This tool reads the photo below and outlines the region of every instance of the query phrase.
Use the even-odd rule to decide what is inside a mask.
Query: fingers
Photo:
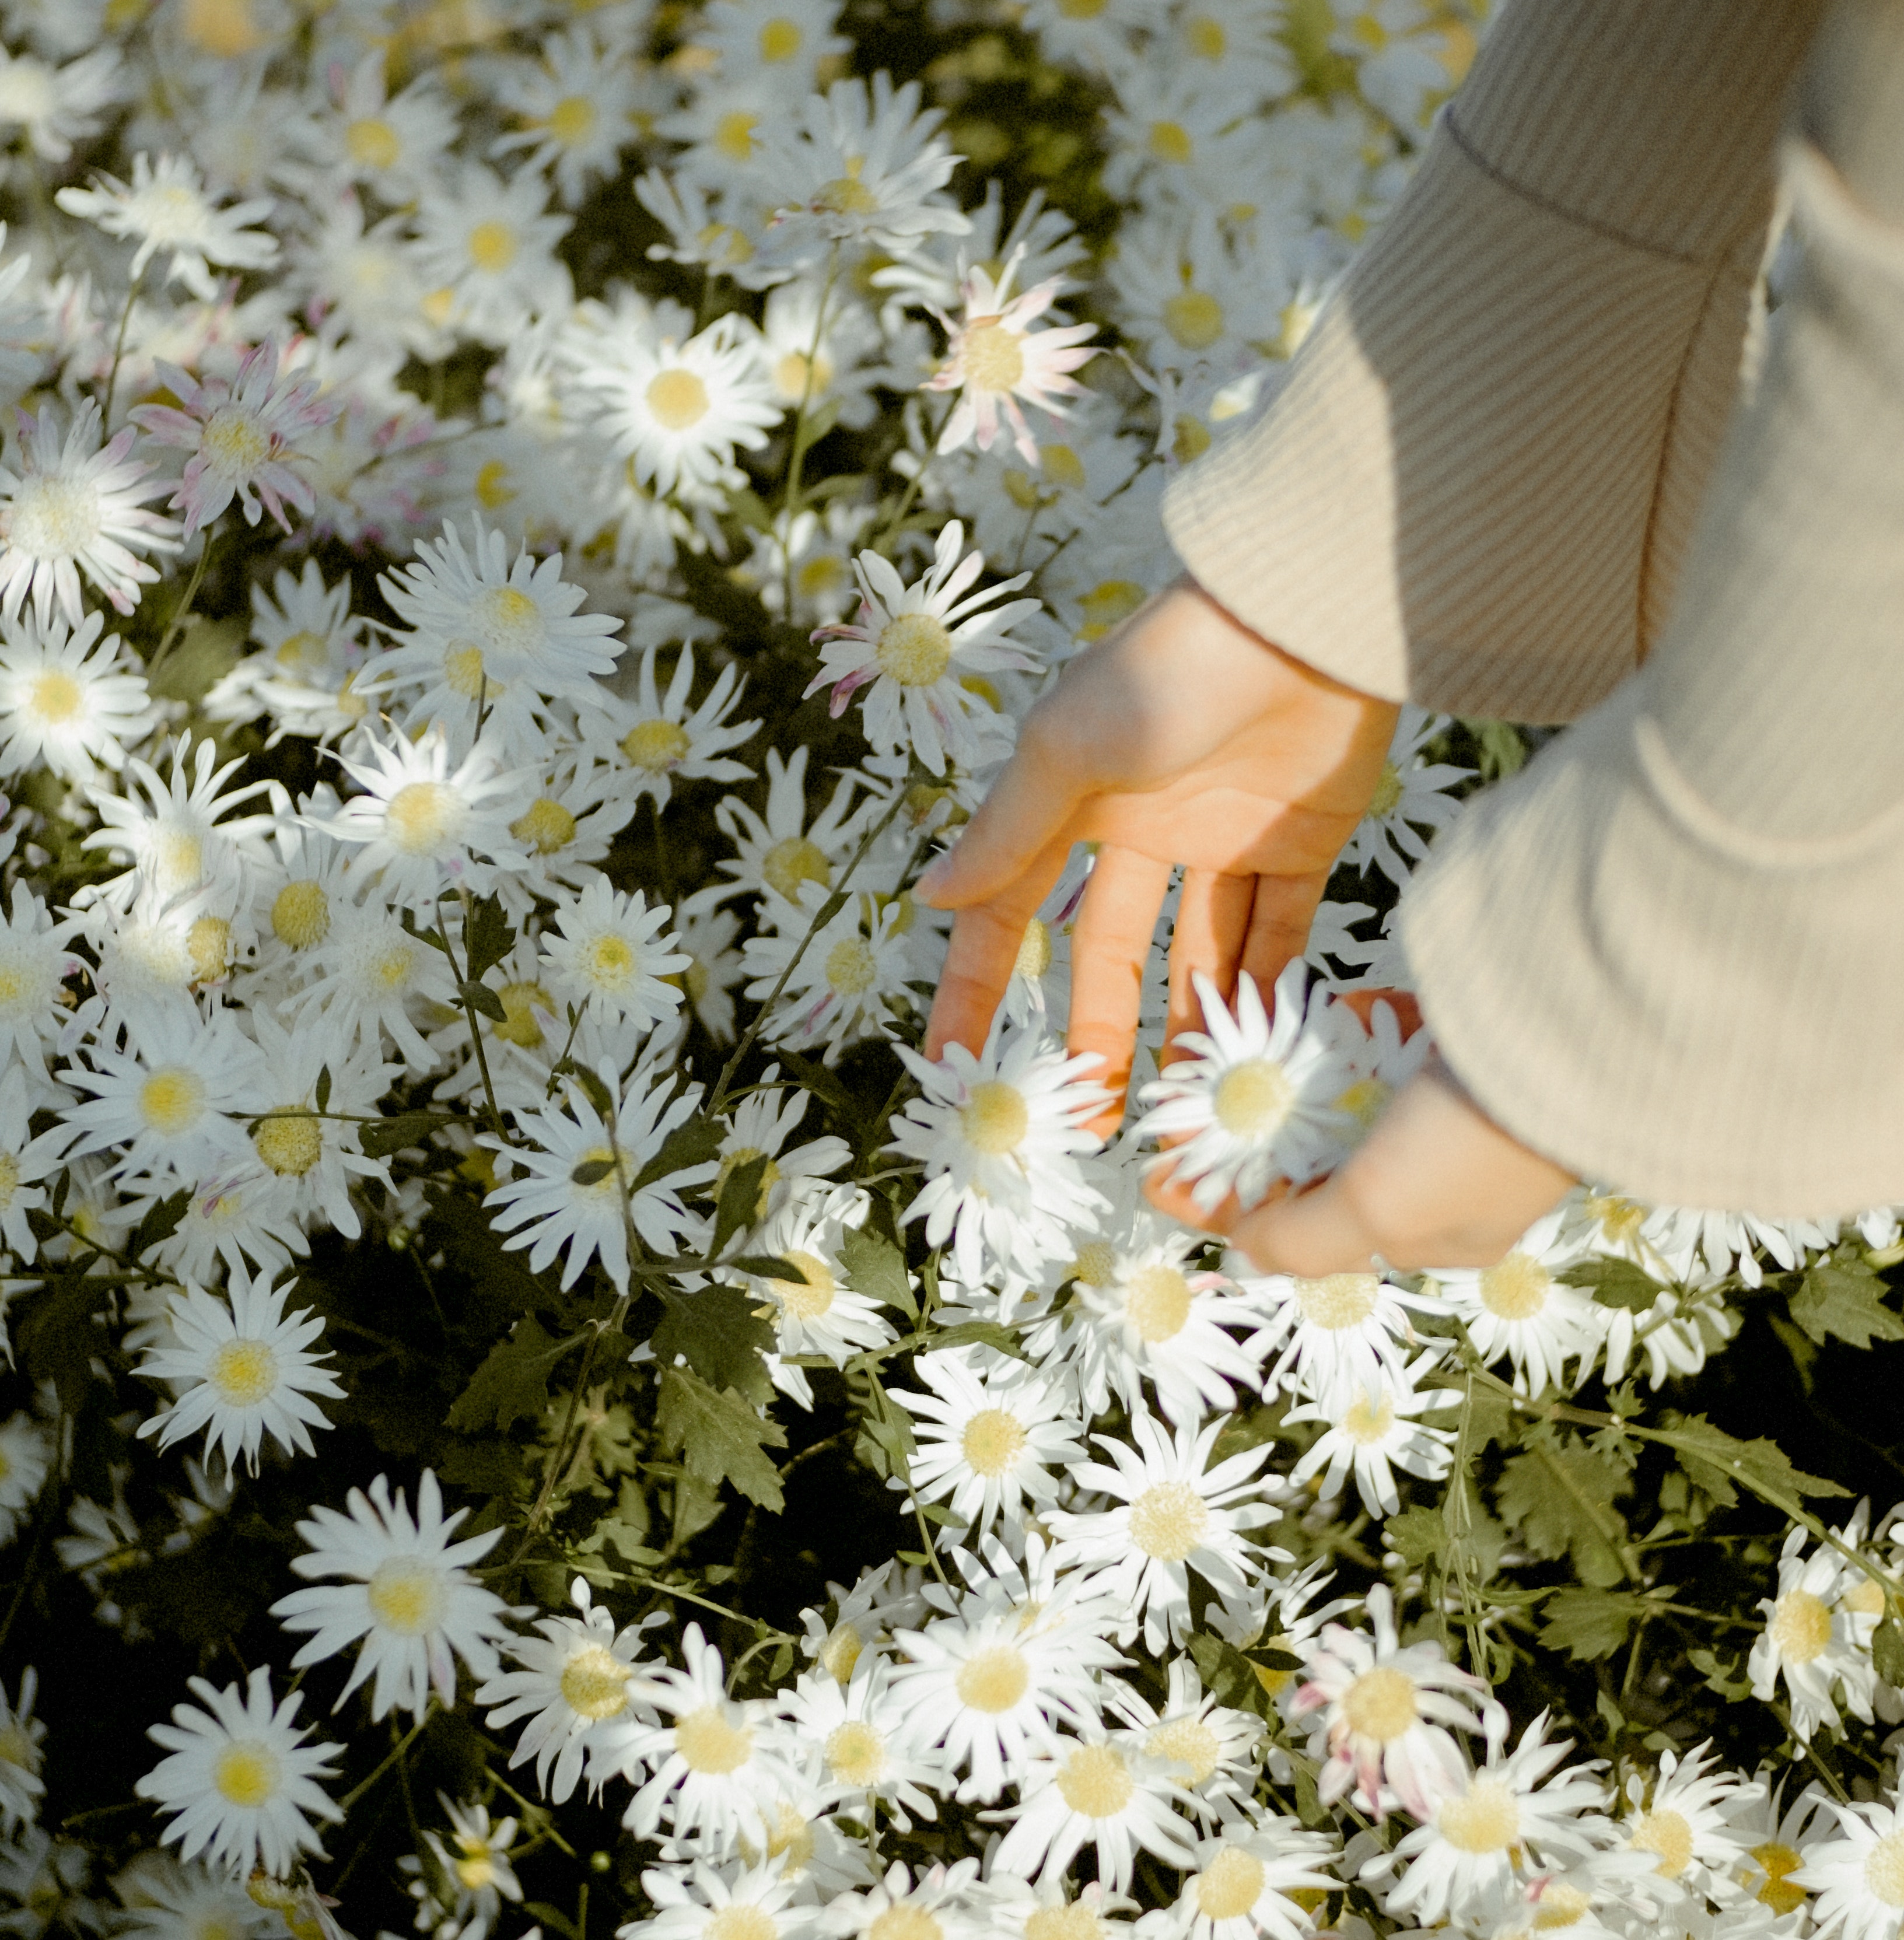
[[[933,907],[963,909],[1007,894],[1033,862],[1056,843],[1073,815],[1087,784],[1066,755],[1065,732],[1034,732],[1033,721],[1027,721],[1021,743],[953,847],[920,875],[914,893]],[[1044,894],[1042,889],[1027,907],[1026,921]]]
[[[1168,1011],[1164,1060],[1173,1057],[1169,1042],[1185,1031],[1202,1028],[1202,1009],[1192,981],[1198,973],[1210,978],[1227,1002],[1232,996],[1236,973],[1249,926],[1255,883],[1251,877],[1192,869],[1185,874],[1170,950]]]
[[[1283,969],[1305,950],[1313,919],[1326,884],[1327,869],[1293,875],[1266,875],[1256,877],[1249,927],[1242,946],[1240,968],[1253,978],[1267,1001]]]
[[[1132,851],[1107,846],[1099,853],[1072,938],[1072,992],[1068,1043],[1073,1054],[1097,1052],[1104,1060],[1094,1077],[1112,1092],[1115,1101],[1090,1123],[1090,1129],[1108,1139],[1119,1124],[1134,1054],[1143,973],[1170,873],[1170,865]]]
[[[1262,1270],[1313,1278],[1344,1271],[1368,1271],[1377,1260],[1401,1270],[1496,1264],[1575,1182],[1565,1169],[1523,1145],[1484,1114],[1444,1067],[1433,1063],[1401,1088],[1365,1142],[1337,1172],[1316,1188],[1256,1208],[1234,1222],[1229,1236]]]
[[[949,1042],[958,1042],[975,1054],[981,1050],[1022,946],[1028,924],[1060,874],[1070,850],[1068,840],[1050,844],[994,898],[959,911],[926,1031],[923,1055],[937,1060]]]

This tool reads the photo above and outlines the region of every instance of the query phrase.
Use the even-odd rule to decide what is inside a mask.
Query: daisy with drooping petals
[[[812,636],[822,648],[821,665],[806,691],[808,695],[831,687],[830,712],[837,718],[863,688],[863,720],[867,737],[880,752],[911,749],[934,774],[944,774],[948,760],[968,770],[1003,754],[1010,739],[1005,721],[984,694],[984,676],[1000,670],[1029,671],[1038,664],[1033,651],[1005,637],[1013,624],[1040,609],[1036,599],[993,603],[1029,582],[1024,572],[966,596],[984,568],[984,554],[975,551],[961,558],[964,527],[954,519],[939,534],[932,565],[921,579],[908,586],[890,563],[872,551],[862,551],[854,563],[862,601],[853,621],[821,627]]]
[[[1336,1495],[1352,1469],[1360,1498],[1372,1514],[1394,1515],[1402,1506],[1392,1471],[1397,1467],[1426,1480],[1437,1480],[1448,1474],[1457,1437],[1454,1431],[1430,1426],[1414,1418],[1424,1413],[1457,1406],[1461,1398],[1459,1389],[1417,1389],[1414,1383],[1440,1358],[1430,1349],[1407,1369],[1401,1380],[1384,1375],[1368,1386],[1339,1389],[1329,1402],[1308,1402],[1287,1411],[1286,1421],[1320,1420],[1328,1426],[1289,1472],[1291,1483],[1301,1485],[1320,1475],[1318,1487],[1324,1499]]]
[[[1052,278],[1014,297],[1007,294],[1024,253],[1022,246],[1014,252],[995,282],[982,265],[968,270],[963,280],[966,317],[959,325],[936,311],[950,338],[945,361],[924,388],[962,392],[941,434],[936,449],[944,454],[974,439],[981,450],[989,450],[999,435],[1001,413],[1011,427],[1017,450],[1027,463],[1036,463],[1039,451],[1024,419],[1020,398],[1060,418],[1069,414],[1063,398],[1080,392],[1083,386],[1067,374],[1095,355],[1095,349],[1080,348],[1097,327],[1088,322],[1033,332],[1030,326],[1050,307],[1059,290],[1060,279]]]
[[[1185,1881],[1181,1896],[1161,1929],[1176,1940],[1301,1940],[1314,1929],[1311,1913],[1294,1895],[1322,1896],[1340,1890],[1340,1883],[1321,1870],[1333,1857],[1333,1844],[1326,1835],[1304,1830],[1293,1819],[1267,1815],[1253,1820],[1231,1821],[1219,1834],[1197,1841],[1192,1853],[1195,1871]]]
[[[1026,1877],[1061,1875],[1087,1843],[1094,1849],[1097,1877],[1110,1892],[1128,1890],[1140,1849],[1176,1868],[1188,1865],[1193,1853],[1192,1829],[1175,1810],[1168,1766],[1126,1742],[1099,1731],[1074,1740],[1062,1740],[1049,1754],[1030,1760],[1021,1777],[1018,1801],[1002,1812],[1012,1823],[993,1857],[993,1867],[1008,1874]]]
[[[675,779],[740,780],[753,773],[745,764],[727,758],[728,751],[749,742],[762,724],[758,719],[733,723],[728,718],[742,697],[742,678],[732,660],[722,667],[711,689],[691,712],[688,703],[694,685],[695,663],[692,646],[683,645],[664,695],[659,691],[656,669],[659,648],[647,648],[639,664],[636,695],[629,701],[604,688],[598,689],[579,721],[584,741],[597,758],[609,764],[624,786],[631,783],[633,795],[651,795],[658,808],[667,805]]]
[[[509,1638],[506,1606],[468,1573],[504,1534],[501,1526],[456,1542],[450,1539],[468,1509],[444,1515],[437,1476],[426,1468],[421,1474],[413,1516],[401,1489],[392,1496],[386,1476],[374,1478],[368,1496],[354,1487],[347,1496],[348,1514],[319,1505],[296,1530],[308,1548],[291,1561],[293,1572],[307,1579],[329,1576],[348,1579],[291,1591],[270,1606],[287,1630],[313,1633],[291,1660],[294,1668],[325,1661],[361,1637],[364,1640],[338,1704],[374,1673],[371,1704],[373,1720],[398,1707],[421,1718],[433,1688],[446,1707],[455,1701],[456,1656],[481,1680],[496,1675],[497,1643]]]
[[[1466,1327],[1469,1341],[1487,1362],[1509,1359],[1515,1386],[1536,1395],[1549,1385],[1564,1386],[1567,1363],[1578,1359],[1582,1377],[1594,1357],[1605,1330],[1603,1313],[1585,1290],[1567,1285],[1558,1276],[1582,1256],[1581,1249],[1561,1239],[1564,1208],[1538,1221],[1504,1258],[1488,1269],[1437,1270],[1432,1276],[1435,1289]]]
[[[313,1820],[340,1820],[343,1815],[318,1784],[340,1753],[337,1747],[306,1745],[307,1730],[292,1725],[303,1694],[294,1691],[273,1708],[268,1666],[252,1670],[242,1697],[236,1683],[218,1690],[203,1678],[192,1677],[189,1686],[205,1709],[182,1704],[173,1707],[172,1723],[151,1726],[148,1734],[171,1754],[139,1780],[134,1790],[173,1816],[163,1836],[188,1860],[206,1851],[212,1862],[240,1872],[258,1863],[274,1877],[289,1874],[301,1853],[322,1852]]]
[[[249,351],[233,378],[197,378],[160,359],[155,366],[157,379],[180,401],[179,407],[154,405],[136,407],[127,414],[158,444],[181,447],[191,453],[170,506],[185,514],[182,537],[188,540],[238,499],[247,523],[256,526],[265,509],[288,534],[291,529],[285,502],[309,517],[316,503],[311,486],[293,468],[298,434],[330,422],[340,407],[320,397],[316,381],[279,376],[279,346],[269,340]]]
[[[777,1856],[750,1865],[744,1859],[719,1867],[697,1857],[683,1870],[679,1865],[652,1868],[642,1874],[642,1889],[657,1911],[640,1923],[643,1940],[783,1940],[810,1932],[811,1909],[791,1903],[804,1884],[796,1868],[781,1863]]]
[[[1414,1293],[1374,1273],[1334,1274],[1319,1279],[1256,1274],[1246,1255],[1233,1252],[1225,1258],[1244,1298],[1263,1321],[1262,1329],[1250,1345],[1259,1356],[1281,1350],[1265,1382],[1266,1394],[1292,1391],[1332,1409],[1347,1408],[1356,1396],[1405,1380],[1410,1354],[1420,1345],[1411,1313],[1442,1310],[1435,1297]]]
[[[559,990],[604,1019],[623,1019],[633,1032],[643,1032],[679,1008],[684,993],[668,979],[687,968],[691,961],[669,928],[673,913],[666,904],[649,908],[640,890],[625,894],[614,889],[606,876],[596,874],[573,904],[557,903],[551,926],[542,933],[542,959],[555,972]]]
[[[101,638],[104,617],[95,611],[70,630],[63,613],[51,615],[44,627],[22,618],[0,622],[0,773],[16,776],[42,763],[64,780],[83,782],[94,779],[101,767],[116,770],[124,764],[127,745],[136,745],[154,724],[154,712],[143,672],[124,654],[117,635]]]
[[[166,489],[164,480],[148,478],[149,463],[127,458],[137,432],[127,426],[101,447],[98,405],[89,398],[79,407],[63,441],[53,407],[44,405],[38,418],[20,410],[20,470],[0,467],[0,615],[14,621],[30,593],[38,627],[46,634],[56,599],[69,626],[78,630],[84,622],[80,570],[119,614],[129,613],[140,598],[140,587],[157,581],[159,572],[135,553],[178,550],[175,522],[141,507]]]
[[[1875,1675],[1869,1647],[1859,1637],[1860,1626],[1869,1632],[1870,1624],[1844,1598],[1848,1577],[1858,1575],[1835,1552],[1822,1546],[1808,1558],[1805,1554],[1807,1533],[1801,1526],[1788,1533],[1781,1555],[1775,1597],[1762,1600],[1759,1607],[1768,1621],[1749,1655],[1747,1667],[1755,1696],[1762,1701],[1772,1699],[1781,1676],[1787,1686],[1793,1733],[1804,1744],[1821,1724],[1836,1730],[1841,1723],[1835,1688],[1852,1715],[1867,1722],[1871,1719]]]
[[[257,1475],[260,1448],[266,1435],[288,1453],[315,1452],[309,1429],[332,1425],[311,1396],[342,1399],[346,1391],[322,1364],[330,1356],[310,1350],[325,1331],[322,1319],[307,1307],[286,1317],[283,1309],[291,1289],[233,1273],[227,1291],[228,1304],[193,1284],[167,1302],[175,1345],[150,1353],[137,1371],[150,1378],[188,1383],[169,1408],[140,1425],[140,1435],[156,1435],[161,1449],[205,1429],[206,1457],[216,1448],[228,1469],[235,1470],[241,1453]]]
[[[1651,1783],[1637,1773],[1628,1780],[1625,1792],[1633,1811],[1622,1823],[1633,1850],[1655,1859],[1653,1873],[1664,1892],[1700,1899],[1723,1898],[1751,1845],[1750,1814],[1766,1795],[1765,1785],[1719,1766],[1710,1739],[1682,1756],[1664,1750]]]
[[[92,188],[65,188],[56,191],[56,200],[67,213],[93,222],[108,235],[138,241],[127,273],[136,284],[156,254],[169,252],[164,281],[177,281],[201,302],[211,302],[218,293],[207,265],[243,269],[265,268],[276,260],[280,246],[274,236],[245,225],[270,215],[273,206],[269,197],[246,200],[220,210],[202,185],[197,167],[188,157],[162,154],[155,165],[142,151],[134,156],[133,181],[130,185],[105,174],[97,175]]]
[[[1841,1940],[1894,1940],[1904,1920],[1904,1809],[1893,1793],[1875,1801],[1841,1803],[1826,1798],[1823,1810],[1836,1817],[1840,1837],[1820,1837],[1805,1850],[1803,1865],[1788,1875],[1792,1887],[1817,1893],[1811,1932],[1819,1936],[1841,1936]]]
[[[1381,1819],[1394,1798],[1418,1820],[1431,1819],[1436,1799],[1460,1790],[1466,1782],[1466,1763],[1449,1727],[1472,1731],[1482,1727],[1476,1702],[1489,1699],[1485,1681],[1449,1663],[1438,1643],[1399,1644],[1389,1588],[1378,1584],[1365,1598],[1373,1635],[1331,1622],[1307,1655],[1304,1682],[1290,1702],[1293,1716],[1314,1718],[1312,1752],[1326,1751],[1318,1794],[1329,1802],[1349,1792],[1359,1807]]]

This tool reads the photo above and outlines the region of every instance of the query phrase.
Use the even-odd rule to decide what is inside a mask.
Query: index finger
[[[983,1049],[996,1010],[1013,973],[1030,920],[1058,878],[1070,852],[1068,839],[1052,843],[999,892],[988,900],[958,911],[926,1032],[923,1054],[929,1060],[940,1058],[947,1042],[958,1042],[976,1054]]]

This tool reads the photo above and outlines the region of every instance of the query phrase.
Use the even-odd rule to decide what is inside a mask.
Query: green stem
[[[802,471],[810,442],[808,411],[812,396],[814,374],[823,337],[827,310],[838,272],[839,251],[836,243],[831,252],[816,309],[813,333],[804,368],[801,393],[795,413],[789,469],[780,514],[783,560],[785,615],[789,622],[794,615],[794,575],[791,533],[792,522],[801,508]]]
[[[478,1017],[472,1003],[462,991],[468,980],[457,961],[449,932],[449,926],[443,920],[440,895],[437,904],[438,932],[457,984],[458,1001],[468,1025],[493,1131],[505,1144],[514,1142],[504,1125],[487,1060]],[[467,888],[459,891],[466,923],[469,918],[471,900]]]
[[[111,418],[125,340],[133,306],[143,285],[143,271],[130,282],[115,336],[113,353],[101,420],[102,444],[109,441],[111,433]]]
[[[425,1728],[432,1714],[432,1707],[426,1706],[424,1715],[420,1718],[369,1776],[338,1801],[340,1810],[346,1813],[374,1787],[378,1782],[406,1752]]]
[[[194,602],[201,586],[215,543],[213,535],[208,532],[182,599],[174,610],[166,630],[145,669],[148,682],[162,666],[191,612]]]

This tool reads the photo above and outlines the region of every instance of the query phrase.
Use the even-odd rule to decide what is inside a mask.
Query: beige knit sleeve
[[[1861,0],[1835,11],[1807,78],[1808,142],[1793,141],[1786,162],[1805,258],[1794,292],[1776,314],[1763,377],[1732,426],[1662,639],[1643,671],[1509,783],[1484,795],[1442,842],[1403,904],[1404,933],[1430,1023],[1447,1059],[1486,1111],[1521,1139],[1585,1176],[1657,1201],[1819,1216],[1904,1199],[1904,0]]]
[[[1732,400],[1771,205],[1771,161],[1784,100],[1818,17],[1812,0],[1508,0],[1460,93],[1441,114],[1416,177],[1312,330],[1280,395],[1262,417],[1185,469],[1165,497],[1164,522],[1186,568],[1206,590],[1262,636],[1355,688],[1449,711],[1538,721],[1570,720],[1610,691],[1646,651],[1658,629]]]

